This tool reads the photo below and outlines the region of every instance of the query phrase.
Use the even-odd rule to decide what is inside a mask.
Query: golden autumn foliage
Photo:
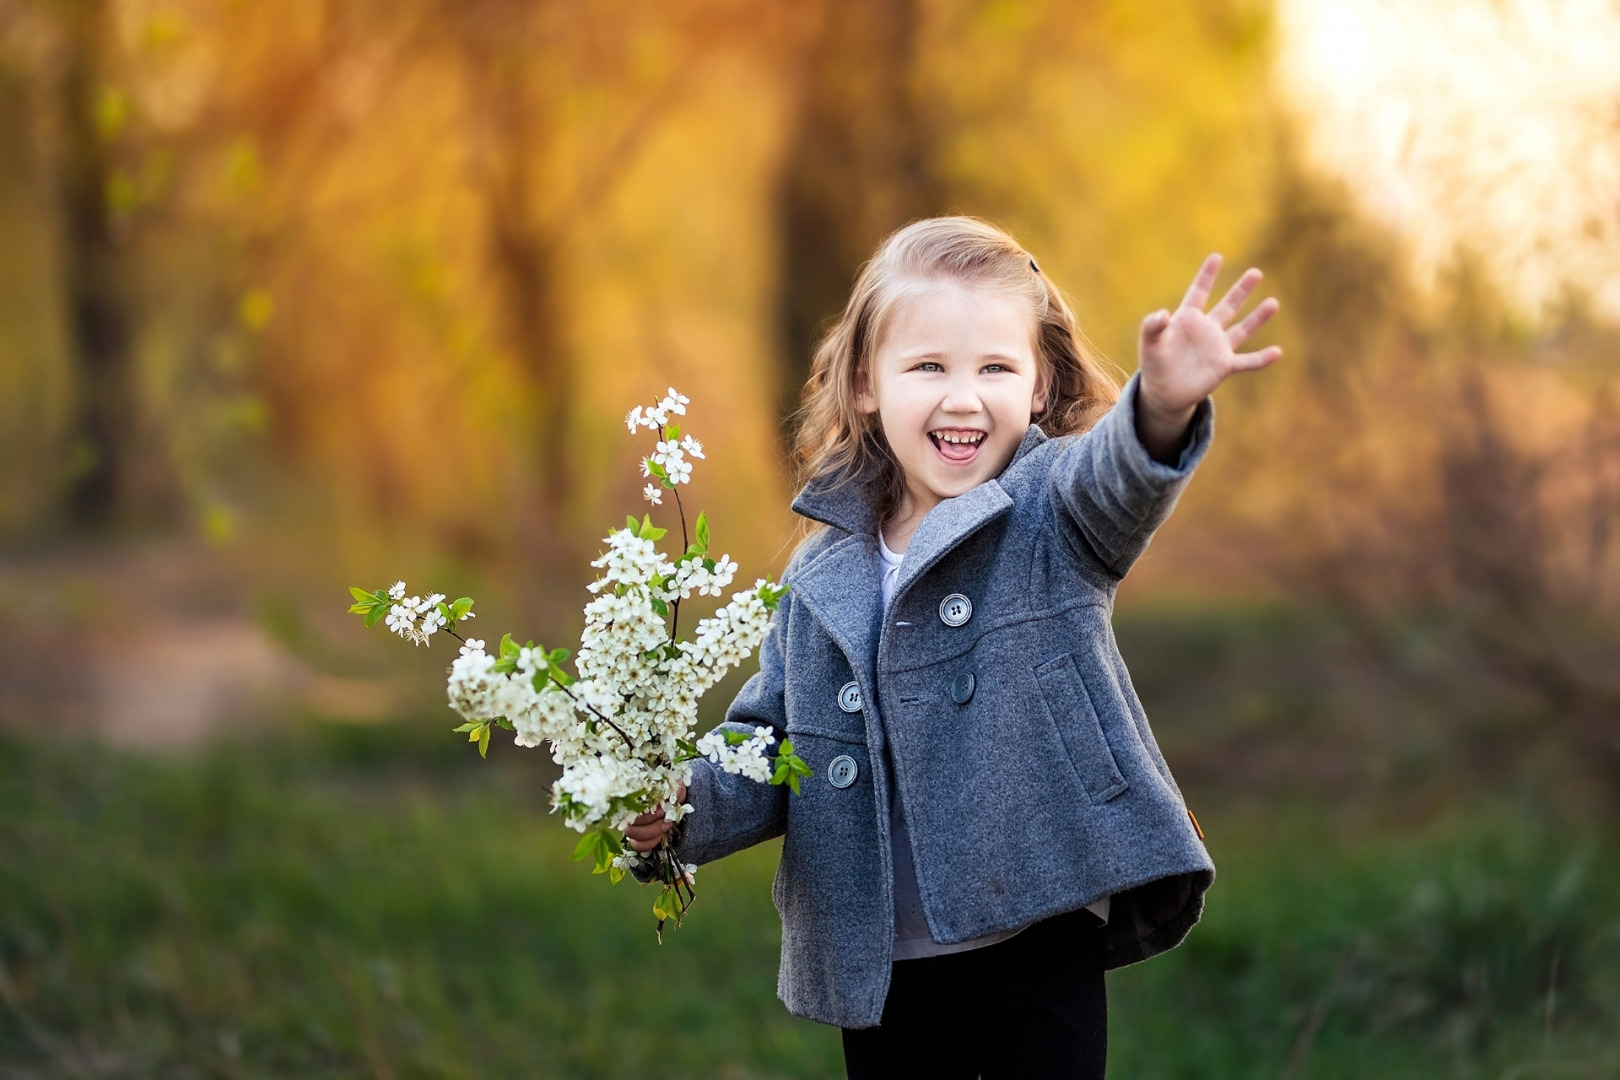
[[[720,541],[742,560],[780,567],[792,538],[782,432],[816,334],[875,242],[911,217],[953,210],[1008,226],[1071,294],[1087,335],[1128,371],[1140,314],[1170,302],[1206,250],[1262,266],[1285,306],[1269,337],[1288,348],[1281,366],[1221,390],[1217,450],[1126,595],[1302,597],[1372,613],[1428,605],[1488,613],[1470,624],[1536,629],[1479,636],[1481,653],[1524,668],[1555,708],[1604,712],[1615,692],[1561,636],[1570,625],[1612,627],[1617,606],[1616,333],[1573,281],[1565,303],[1533,317],[1465,252],[1433,287],[1413,278],[1407,239],[1364,209],[1377,199],[1312,145],[1311,96],[1277,75],[1279,9],[1258,0],[1175,0],[1162,4],[916,0],[650,3],[643,0],[309,0],[277,5],[213,0],[15,0],[0,5],[0,471],[0,537],[19,550],[63,536],[193,535],[334,581],[393,556],[502,576],[543,619],[574,607],[551,556],[589,551],[638,490],[619,424],[625,407],[674,382],[695,400],[689,426],[712,452],[703,501],[732,532]],[[1620,764],[1620,740],[1595,720],[1591,745]],[[1280,4],[1293,27],[1318,4]]]

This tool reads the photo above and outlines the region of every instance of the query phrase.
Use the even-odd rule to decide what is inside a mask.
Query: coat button
[[[939,608],[940,618],[947,626],[958,627],[968,622],[972,614],[972,602],[966,595],[958,593],[954,593],[945,597],[941,602]]]
[[[960,705],[965,705],[973,696],[976,685],[976,679],[971,671],[963,671],[957,675],[951,684],[950,691],[953,701]]]
[[[830,762],[828,770],[828,779],[832,786],[839,789],[846,789],[854,783],[858,775],[858,767],[854,759],[848,755],[839,755]]]
[[[841,710],[847,713],[856,713],[862,710],[862,694],[856,681],[850,681],[841,688],[838,695],[838,704]]]

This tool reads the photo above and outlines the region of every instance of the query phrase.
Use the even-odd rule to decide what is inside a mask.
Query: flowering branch
[[[456,727],[486,755],[493,728],[512,731],[517,746],[548,744],[563,773],[553,786],[553,810],[583,835],[574,853],[617,882],[627,871],[648,872],[664,886],[653,906],[660,934],[667,919],[679,923],[694,900],[694,865],[679,863],[671,837],[643,856],[624,841],[623,830],[637,816],[659,806],[677,823],[693,808],[675,798],[691,778],[692,761],[704,757],[722,770],[798,792],[800,779],[811,772],[789,742],[764,725],[750,733],[724,728],[695,737],[699,698],[758,647],[786,587],[762,577],[696,626],[690,640],[679,638],[679,604],[693,594],[720,597],[739,569],[727,554],[712,556],[707,515],[699,511],[690,534],[679,486],[690,482],[694,461],[706,458],[701,444],[675,422],[690,400],[672,389],[659,403],[633,409],[625,419],[632,434],[644,428],[657,434],[655,451],[641,460],[645,498],[655,506],[671,491],[681,523],[681,551],[671,559],[657,549],[667,532],[645,516],[609,532],[584,611],[585,627],[572,673],[563,667],[570,652],[503,637],[492,656],[482,640],[463,638],[457,626],[473,616],[470,597],[447,603],[443,594],[408,596],[404,581],[374,593],[353,587],[351,611],[421,646],[441,630],[463,642],[446,684],[449,703],[465,722]]]

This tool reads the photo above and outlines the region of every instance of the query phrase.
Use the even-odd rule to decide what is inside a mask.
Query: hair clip
[[[1029,258],[1029,263],[1031,270],[1038,274],[1041,272],[1032,255]]]

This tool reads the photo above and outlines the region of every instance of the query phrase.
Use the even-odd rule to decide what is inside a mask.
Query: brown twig
[[[628,746],[634,749],[636,744],[618,725],[588,702],[584,701],[577,696],[563,683],[554,676],[548,673],[548,677],[552,684],[556,686],[569,696],[576,706],[583,706],[620,735],[625,741]]]

